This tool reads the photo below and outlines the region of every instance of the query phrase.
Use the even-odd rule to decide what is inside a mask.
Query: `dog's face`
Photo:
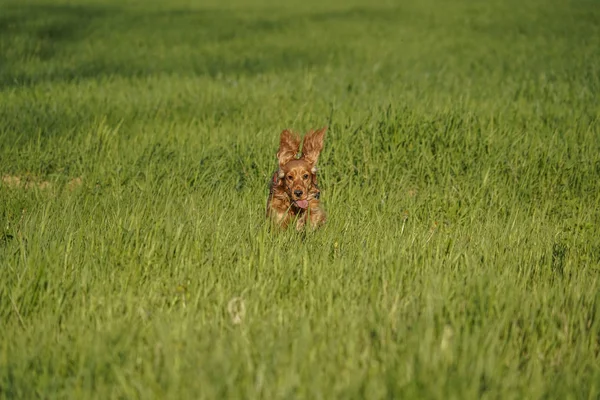
[[[299,151],[300,143],[300,139],[289,131],[283,131],[280,140],[280,147],[277,154],[279,162],[279,177],[291,201],[301,208],[308,208],[308,201],[313,185],[314,174],[316,173],[316,165],[318,158],[323,146],[323,142],[326,128],[315,131],[311,131],[305,136],[302,151],[302,156],[298,159],[295,158]]]
[[[313,175],[310,164],[303,159],[289,161],[281,170],[284,176],[282,179],[287,193],[291,200],[295,202],[299,207],[304,208],[303,205],[305,205],[310,191],[312,187]]]

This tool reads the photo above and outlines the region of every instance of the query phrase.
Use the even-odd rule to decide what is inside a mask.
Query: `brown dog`
[[[267,217],[283,228],[287,228],[291,220],[296,218],[296,230],[302,230],[308,220],[312,229],[324,224],[326,217],[320,206],[320,191],[317,184],[316,165],[319,155],[323,147],[323,142],[326,128],[308,132],[304,139],[301,158],[296,158],[300,150],[300,138],[288,130],[282,132],[280,138],[280,146],[277,155],[280,169],[274,174],[271,184],[269,197],[267,203]]]

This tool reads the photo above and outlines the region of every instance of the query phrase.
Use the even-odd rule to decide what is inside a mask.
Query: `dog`
[[[317,183],[317,170],[316,166],[323,144],[326,128],[308,132],[304,138],[301,157],[297,158],[300,153],[300,137],[288,130],[281,132],[279,149],[277,155],[279,167],[271,179],[269,195],[267,202],[266,217],[285,230],[291,222],[295,220],[297,231],[303,230],[307,223],[313,230],[324,224],[326,220],[326,215],[320,204],[320,197],[321,193]]]

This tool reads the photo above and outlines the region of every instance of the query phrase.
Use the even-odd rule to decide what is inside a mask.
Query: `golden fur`
[[[315,131],[311,131],[306,134],[303,145],[301,158],[296,158],[300,150],[300,137],[288,130],[284,130],[280,137],[280,146],[277,154],[279,168],[271,183],[271,190],[267,204],[267,217],[284,229],[295,219],[297,231],[303,229],[308,221],[311,228],[316,228],[325,222],[326,216],[320,205],[320,191],[317,185],[316,166],[323,144],[326,128]]]

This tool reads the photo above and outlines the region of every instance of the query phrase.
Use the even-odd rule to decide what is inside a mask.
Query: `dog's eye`
[[[303,179],[306,179],[304,180],[308,179],[308,174],[305,174],[303,177]]]
[[[286,177],[288,178],[287,179],[291,181],[292,179],[293,181],[293,177],[290,175]]]

